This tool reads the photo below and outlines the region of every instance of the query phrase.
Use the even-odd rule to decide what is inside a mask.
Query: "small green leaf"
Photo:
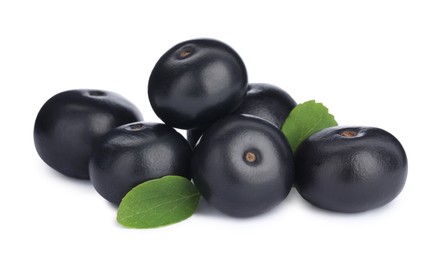
[[[337,122],[335,121],[334,116],[328,113],[328,109],[321,103],[316,103],[315,100],[311,100],[298,105],[292,110],[282,126],[282,131],[285,135],[289,142],[293,152],[295,152],[299,144],[313,134],[325,128],[336,126]]]
[[[119,206],[117,214],[117,221],[124,226],[134,228],[150,228],[159,227],[179,222],[188,218],[195,212],[200,198],[200,194],[193,184],[185,177],[171,175],[145,182],[137,186],[127,193]]]

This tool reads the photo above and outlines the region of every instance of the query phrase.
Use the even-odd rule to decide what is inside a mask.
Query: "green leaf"
[[[188,218],[195,212],[200,198],[200,194],[193,184],[185,177],[171,175],[145,182],[137,186],[127,193],[119,206],[117,214],[117,221],[124,226],[134,228],[152,228],[159,227],[179,222]]]
[[[311,100],[298,105],[292,110],[282,126],[282,131],[286,136],[291,147],[293,152],[295,152],[298,146],[306,139],[313,134],[325,128],[336,126],[337,122],[335,121],[334,116],[328,113],[328,109],[321,103],[316,103],[316,100]]]

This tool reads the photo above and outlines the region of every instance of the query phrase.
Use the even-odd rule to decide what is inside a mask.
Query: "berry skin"
[[[245,98],[241,104],[232,114],[246,114],[256,116],[266,120],[274,124],[280,129],[291,111],[297,104],[289,94],[280,88],[273,85],[262,83],[253,83],[248,85],[248,89]],[[194,147],[201,136],[208,127],[191,129],[187,130],[187,139],[192,147]]]
[[[314,205],[326,209],[339,212],[359,212],[377,208],[390,202],[399,194],[404,187],[407,175],[407,158],[403,147],[395,137],[382,129],[370,127],[344,127],[340,126],[325,129],[311,136],[300,145],[295,154],[295,185],[301,196]]]
[[[246,115],[232,115],[218,121],[207,130],[194,150],[192,162],[192,176],[196,186],[208,203],[226,214],[237,217],[251,217],[265,212],[276,206],[285,199],[291,189],[294,171],[293,160],[291,149],[285,137],[277,127],[267,121],[257,117]]]
[[[216,40],[206,39],[196,39],[180,43],[170,49],[159,59],[151,73],[148,85],[148,94],[151,106],[159,118],[170,126],[183,129],[195,128],[205,126],[230,113],[239,106],[245,96],[247,88],[247,74],[245,66],[242,60],[236,52],[226,44]]]
[[[88,163],[95,144],[106,134],[115,127],[132,122],[142,120],[142,116],[138,109],[130,102],[123,97],[115,93],[107,91],[87,89],[82,89],[78,90],[71,90],[59,93],[48,100],[42,107],[37,116],[34,127],[34,141],[36,149],[39,155],[50,167],[63,174],[70,177],[82,179],[89,179]]]
[[[178,175],[190,178],[191,149],[184,137],[171,127],[163,124],[138,122],[119,127],[109,132],[97,146],[91,158],[89,166],[91,181],[98,193],[103,197],[117,206],[128,192],[137,185],[143,182],[169,175]]]

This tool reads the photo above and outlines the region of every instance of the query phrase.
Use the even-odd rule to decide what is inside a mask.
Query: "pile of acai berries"
[[[220,41],[209,39],[196,39],[179,43],[162,55],[152,70],[148,84],[148,96],[154,112],[164,123],[145,123],[141,114],[132,103],[116,93],[102,90],[81,89],[65,91],[52,97],[43,105],[35,121],[34,138],[36,150],[45,163],[57,171],[73,178],[90,179],[97,192],[107,200],[119,206],[118,221],[124,225],[134,227],[155,227],[177,222],[190,216],[197,207],[200,194],[210,205],[224,213],[237,217],[251,217],[268,211],[284,200],[294,187],[309,203],[324,209],[340,212],[361,212],[382,206],[393,200],[403,189],[407,174],[407,159],[403,147],[393,135],[379,128],[352,126],[337,126],[333,117],[322,104],[311,101],[297,104],[287,92],[273,85],[248,83],[247,72],[243,61],[231,47]],[[188,130],[186,140],[174,127]]]

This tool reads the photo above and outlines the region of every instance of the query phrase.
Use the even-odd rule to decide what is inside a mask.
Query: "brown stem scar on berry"
[[[252,152],[247,152],[245,155],[245,157],[246,161],[252,163],[256,161],[256,155]]]
[[[358,135],[358,132],[353,130],[346,130],[340,133],[340,135],[344,137],[354,137]]]
[[[192,53],[188,50],[182,50],[179,52],[179,56],[182,58],[184,58],[190,55]]]

